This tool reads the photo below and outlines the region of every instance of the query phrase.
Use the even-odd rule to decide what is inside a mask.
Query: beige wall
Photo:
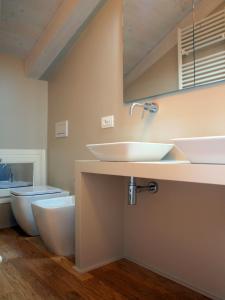
[[[109,1],[81,36],[77,44],[70,52],[49,80],[49,166],[49,183],[73,191],[74,187],[74,160],[94,158],[85,148],[86,143],[94,143],[118,141],[169,141],[170,138],[179,137],[214,135],[225,135],[225,120],[224,116],[225,108],[225,85],[223,84],[209,88],[200,89],[158,99],[159,111],[156,115],[149,115],[141,120],[141,112],[138,107],[131,119],[128,114],[129,106],[123,104],[122,40],[121,21],[121,5],[120,0]],[[225,277],[225,265],[224,261],[225,245],[225,236],[224,227],[225,213],[223,201],[225,197],[225,189],[221,187],[180,183],[160,182],[160,193],[152,201],[151,196],[144,195],[139,198],[137,207],[125,207],[126,222],[125,227],[125,241],[126,255],[136,261],[200,289],[224,299],[225,295],[224,285],[221,279]],[[54,122],[69,119],[69,137],[64,139],[54,139]],[[100,116],[115,114],[115,128],[105,130],[100,128]]]
[[[138,194],[137,203],[136,207],[125,205],[125,256],[141,265],[145,266],[168,277],[186,285],[209,296],[214,299],[225,299],[225,287],[224,283],[225,273],[225,264],[224,260],[225,244],[225,187],[221,186],[201,184],[196,184],[168,181],[158,181],[159,187],[159,192],[154,195],[146,193],[142,193]],[[139,180],[140,185],[147,181]]]
[[[4,54],[0,54],[0,136],[0,148],[19,148],[24,149],[28,148],[40,149],[46,147],[47,119],[48,86],[46,82],[25,78],[23,64],[21,60]]]
[[[122,51],[121,46],[122,40],[122,36],[120,32],[122,19],[120,1],[116,0],[109,1],[99,14],[91,23],[87,29],[81,36],[78,42],[68,55],[49,81],[49,130],[48,141],[49,153],[48,158],[49,162],[48,166],[49,170],[49,183],[60,186],[73,191],[74,186],[73,163],[75,159],[93,158],[86,149],[85,144],[90,143],[99,142],[116,138],[115,130],[110,129],[103,131],[100,127],[100,117],[106,115],[113,113],[116,117],[116,123],[119,124],[117,118],[122,102]],[[55,139],[54,134],[54,128],[55,122],[67,119],[69,122],[69,137],[65,139]]]

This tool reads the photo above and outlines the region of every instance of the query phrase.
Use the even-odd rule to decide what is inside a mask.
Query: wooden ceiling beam
[[[36,79],[40,79],[46,71],[53,63],[57,57],[69,42],[80,30],[80,29],[87,21],[100,4],[104,1],[101,0],[64,0],[62,4],[58,9],[55,15],[44,31],[40,38],[33,48],[30,53],[25,60],[25,72],[27,76]]]

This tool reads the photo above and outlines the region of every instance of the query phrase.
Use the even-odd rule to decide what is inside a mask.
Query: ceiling
[[[7,53],[15,55],[20,58],[24,59],[26,57],[40,37],[42,33],[54,15],[59,6],[61,5],[64,0],[0,0],[0,52]]]
[[[192,0],[124,0],[124,43],[125,41],[124,50],[124,74],[126,75],[133,70],[134,67],[176,26],[176,24],[180,21],[192,10]]]
[[[191,10],[192,4],[192,0],[123,0],[124,6],[124,37],[125,41],[124,60],[124,73],[127,74],[165,37],[169,31],[173,29],[180,20]],[[45,29],[55,14],[57,10],[62,8],[62,4],[67,2],[64,0],[0,0],[0,52],[11,54],[24,59],[28,56],[42,35]],[[78,1],[83,8],[77,11],[84,15],[88,13],[88,4],[91,8],[92,2],[104,2],[105,1],[87,0]],[[73,19],[75,18],[79,19],[81,17],[72,15]],[[94,11],[94,4],[92,9]]]

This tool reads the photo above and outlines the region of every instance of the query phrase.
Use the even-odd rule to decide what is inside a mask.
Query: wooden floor
[[[0,231],[0,254],[3,258],[3,262],[0,265],[0,300],[13,299],[29,300],[44,299],[48,300],[55,299],[69,299],[108,300],[113,299],[124,300],[122,299],[159,300],[163,299],[170,300],[188,300],[193,299],[198,300],[209,299],[160,276],[153,273],[148,270],[126,260],[122,260],[108,265],[86,274],[79,274],[73,268],[73,263],[72,259],[54,256],[46,250],[39,238],[35,237],[27,237],[17,229],[5,229]]]

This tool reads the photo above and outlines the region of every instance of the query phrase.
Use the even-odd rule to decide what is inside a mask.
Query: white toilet
[[[68,196],[69,192],[56,188],[48,186],[29,186],[31,187],[16,188],[10,190],[11,198],[11,205],[14,216],[16,220],[19,225],[27,234],[32,236],[39,235],[38,229],[37,229],[32,211],[31,204],[38,200],[45,199],[49,199],[57,197],[61,197]]]
[[[74,196],[66,196],[68,197],[55,198],[48,200],[43,200],[37,201],[32,203],[32,208],[34,217],[41,237],[47,248],[52,252],[58,255],[63,256],[68,256],[74,254],[75,232],[74,234],[75,224],[75,200]]]

